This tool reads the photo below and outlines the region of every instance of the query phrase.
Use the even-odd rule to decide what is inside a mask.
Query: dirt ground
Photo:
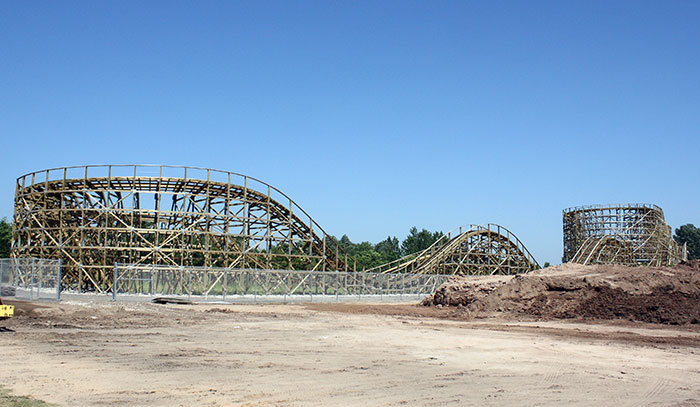
[[[15,302],[18,316],[3,323],[9,332],[0,332],[2,354],[2,382],[16,395],[24,395],[66,406],[125,405],[171,406],[243,406],[360,405],[369,406],[422,405],[619,405],[700,406],[700,330],[697,325],[675,326],[625,322],[518,321],[494,318],[463,320],[452,309],[403,304],[211,305],[172,305],[108,303],[35,304]]]
[[[422,303],[427,306],[448,306],[457,307],[464,317],[479,317],[496,315],[512,317],[546,319],[625,320],[675,325],[700,324],[700,260],[681,263],[674,267],[630,267],[618,265],[582,265],[569,263],[515,276],[505,276],[453,277]]]

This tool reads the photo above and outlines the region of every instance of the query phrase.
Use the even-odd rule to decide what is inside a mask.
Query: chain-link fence
[[[115,264],[113,274],[112,299],[164,296],[177,297],[200,301],[348,301],[364,299],[394,299],[431,294],[451,276],[445,275],[394,273],[307,271],[240,269],[151,265]],[[29,258],[10,259],[0,259],[0,296],[32,300],[61,300],[61,260]],[[63,292],[67,296],[84,295],[78,292]]]
[[[222,268],[116,264],[114,268],[113,298],[123,295],[139,295],[185,297],[189,299],[224,301],[242,297],[274,297],[285,301],[290,299],[311,300],[317,298],[347,300],[351,297],[416,296],[432,293],[451,276],[444,275],[401,274],[350,272],[233,269]]]
[[[0,259],[0,296],[7,297],[13,296],[22,299],[37,300],[41,299],[50,300],[60,300],[61,260],[29,258],[11,258],[9,259]]]

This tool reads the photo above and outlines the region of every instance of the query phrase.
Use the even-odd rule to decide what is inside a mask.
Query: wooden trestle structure
[[[427,274],[451,274],[468,275],[517,274],[535,270],[541,268],[533,256],[516,236],[503,226],[492,224],[485,225],[468,225],[457,228],[444,235],[429,247],[423,251],[405,256],[393,262],[367,270],[387,273],[405,272]]]
[[[564,250],[563,261],[584,264],[611,264],[655,266],[675,265],[686,258],[686,248],[678,245],[672,237],[671,227],[665,223],[663,211],[658,206],[649,204],[620,204],[616,205],[597,205],[572,208],[563,210],[563,236]]]
[[[123,165],[105,165],[58,168],[30,173],[17,179],[13,225],[12,257],[61,258],[63,263],[63,284],[67,287],[83,290],[108,291],[111,287],[114,263],[268,269],[355,271],[356,264],[320,226],[290,198],[273,186],[246,175],[204,168],[167,166]]]
[[[62,283],[65,288],[102,292],[111,291],[116,263],[134,266],[159,265],[171,267],[200,267],[253,270],[357,271],[357,263],[302,209],[289,197],[269,184],[242,174],[197,167],[135,165],[101,165],[57,168],[29,173],[17,178],[11,257],[18,258],[60,259],[62,263]],[[368,271],[425,273],[430,274],[513,274],[540,268],[521,242],[509,230],[497,225],[470,225],[447,234],[426,250]]]

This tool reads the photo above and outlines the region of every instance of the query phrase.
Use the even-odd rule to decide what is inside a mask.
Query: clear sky
[[[66,165],[138,163],[193,165],[244,173],[270,183],[289,195],[330,234],[375,242],[395,234],[402,240],[411,226],[447,231],[462,224],[496,222],[515,232],[541,263],[562,260],[561,210],[566,207],[610,202],[648,202],[660,205],[673,228],[700,220],[700,1],[479,1],[328,1],[170,2],[118,1],[77,1],[0,2],[0,131],[4,153],[0,165],[0,216],[12,217],[15,177],[31,171]]]

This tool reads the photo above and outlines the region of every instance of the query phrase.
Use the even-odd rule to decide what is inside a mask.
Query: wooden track
[[[357,271],[357,264],[310,216],[285,194],[268,184],[247,175],[196,167],[130,165],[102,165],[58,168],[30,173],[17,179],[13,225],[12,258],[32,257],[63,260],[63,287],[104,292],[110,290],[115,264],[218,267],[242,269],[265,269],[323,271]],[[540,268],[533,257],[510,231],[498,225],[471,226],[446,234],[427,250],[374,269],[386,272],[404,272],[442,274],[512,274]]]
[[[268,184],[244,175],[200,168],[159,166],[98,166],[61,168],[28,174],[18,179],[16,190],[12,257],[63,258],[64,285],[75,288],[102,291],[108,290],[114,263],[183,265],[208,266],[212,267],[354,271],[355,263],[323,230],[312,218],[287,196]],[[76,170],[82,177],[72,177]]]
[[[563,211],[564,256],[562,261],[584,264],[612,264],[658,266],[674,265],[685,258],[685,248],[680,246],[673,240],[670,226],[666,224],[662,210],[658,206],[649,204],[622,204],[620,205],[599,205],[570,208]]]
[[[444,235],[428,248],[420,252],[409,255],[390,263],[371,269],[366,271],[378,271],[386,273],[405,272],[431,274],[487,275],[496,274],[515,274],[535,270],[540,268],[535,259],[515,235],[502,226],[494,224],[482,225],[469,225],[458,228]]]

